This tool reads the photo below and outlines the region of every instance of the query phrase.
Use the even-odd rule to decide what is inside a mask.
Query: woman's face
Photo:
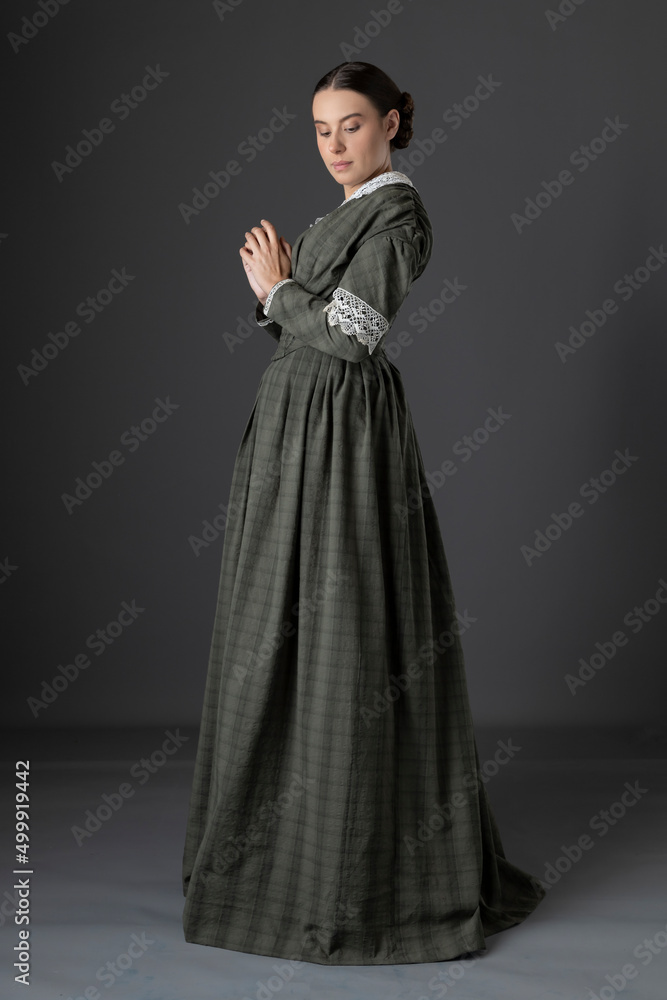
[[[346,199],[362,184],[372,177],[391,169],[389,141],[395,135],[400,123],[399,110],[391,109],[384,118],[380,117],[375,107],[366,96],[349,89],[336,90],[329,88],[319,91],[313,98],[313,116],[319,151],[329,172],[340,183],[344,185]],[[338,161],[348,164],[342,168],[334,166]]]

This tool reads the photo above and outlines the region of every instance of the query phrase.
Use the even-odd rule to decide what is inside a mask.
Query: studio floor
[[[487,787],[508,859],[549,884],[546,898],[523,924],[487,938],[487,951],[472,961],[405,965],[329,967],[306,963],[294,969],[287,961],[185,943],[182,930],[181,855],[197,737],[196,727],[172,726],[139,730],[69,730],[5,733],[1,745],[8,801],[2,819],[5,854],[0,899],[2,958],[1,997],[35,997],[39,1000],[271,1000],[275,997],[332,1000],[608,1000],[664,1000],[667,996],[667,747],[663,729],[583,731],[476,730],[482,771],[502,739],[519,748],[505,767],[488,766]],[[13,922],[18,900],[12,881],[11,775],[16,760],[30,759],[31,863],[29,990],[13,981],[19,927]],[[86,817],[111,800],[111,806],[86,830]],[[160,752],[166,739],[171,752]]]

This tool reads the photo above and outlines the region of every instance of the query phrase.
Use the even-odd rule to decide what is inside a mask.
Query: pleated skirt
[[[306,347],[277,351],[263,375],[238,451],[231,484],[217,601],[183,855],[184,933],[186,942],[327,965],[370,965],[442,961],[485,948],[485,937],[522,922],[546,894],[542,883],[507,860],[479,768],[460,637],[465,625],[456,607],[440,529],[400,372],[380,347],[358,364]]]

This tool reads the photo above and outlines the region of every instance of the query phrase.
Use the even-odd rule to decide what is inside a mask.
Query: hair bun
[[[413,136],[414,101],[411,95],[408,91],[403,91],[400,96],[397,108],[400,114],[400,123],[397,131],[392,141],[393,146],[398,149],[406,148]]]

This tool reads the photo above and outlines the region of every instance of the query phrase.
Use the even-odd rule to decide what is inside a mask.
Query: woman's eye
[[[351,132],[356,132],[359,128],[361,126],[355,126],[357,127],[352,127],[348,129],[346,129],[346,131]],[[323,137],[327,137],[330,133],[328,132],[324,132],[326,133],[318,133]]]

